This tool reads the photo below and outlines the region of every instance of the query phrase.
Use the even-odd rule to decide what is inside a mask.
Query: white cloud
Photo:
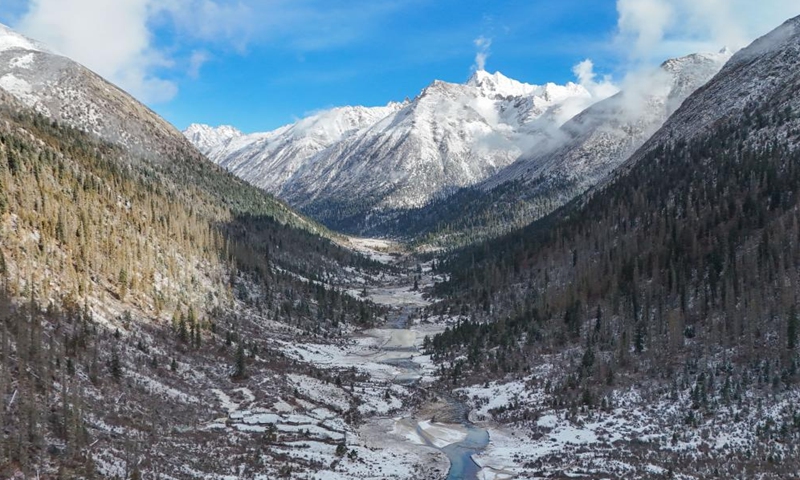
[[[152,36],[148,28],[148,20],[155,10],[153,0],[32,0],[27,11],[16,26],[22,32],[53,47],[58,51],[84,64],[144,101],[156,103],[170,100],[177,92],[177,85],[160,77],[153,72],[160,68],[167,68],[173,66],[173,60],[152,45]]]
[[[632,54],[637,55],[645,55],[652,50],[662,40],[668,28],[673,22],[675,12],[669,1],[663,0],[618,0],[617,8],[619,15],[618,24],[621,40],[628,44],[632,44]]]
[[[199,50],[193,52],[189,60],[189,64],[188,73],[189,77],[195,79],[199,77],[200,71],[202,67],[206,62],[210,60],[210,56],[207,51]]]
[[[235,0],[162,0],[158,3],[163,11],[169,14],[170,19],[179,30],[180,34],[211,44],[225,44],[234,46],[237,50],[243,50],[259,28],[271,28],[269,17],[264,11],[256,11],[250,4]],[[260,5],[253,1],[253,5]]]
[[[492,44],[492,39],[482,36],[480,36],[473,41],[477,51],[473,68],[477,71],[485,71],[486,62],[490,54],[490,48]]]
[[[617,0],[618,20],[617,47],[633,61],[658,61],[668,58],[703,51],[718,50],[725,46],[736,50],[745,46],[758,37],[767,33],[788,19],[800,14],[800,3],[796,0],[688,0]]]
[[[380,26],[399,10],[411,8],[423,0],[403,0],[336,2],[320,0],[14,0],[26,3],[24,11],[14,23],[15,28],[89,67],[147,103],[169,102],[178,92],[176,78],[182,73],[194,79],[214,50],[234,50],[242,54],[251,42],[270,43],[299,53],[332,49],[380,33]]]
[[[614,95],[619,92],[619,88],[614,84],[610,76],[606,75],[598,82],[596,79],[597,75],[594,71],[594,62],[590,59],[586,59],[573,67],[573,72],[579,84],[587,90],[595,101],[599,101]]]

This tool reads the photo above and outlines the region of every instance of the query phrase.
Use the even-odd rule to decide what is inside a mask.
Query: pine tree
[[[188,343],[189,337],[189,333],[187,328],[187,324],[185,316],[181,313],[178,325],[178,337],[181,343]]]
[[[120,269],[118,276],[118,280],[119,292],[120,297],[124,299],[126,295],[128,287],[128,273],[124,267]]]
[[[112,356],[110,364],[110,370],[113,377],[115,381],[119,381],[122,376],[122,367],[120,358],[118,352],[115,347],[112,351]]]
[[[200,324],[198,323],[197,323],[194,328],[194,337],[193,339],[194,347],[198,349],[200,348],[202,340]]]
[[[233,374],[234,378],[238,379],[242,379],[246,378],[246,359],[245,352],[244,343],[240,341],[238,345],[236,356],[234,375]]]

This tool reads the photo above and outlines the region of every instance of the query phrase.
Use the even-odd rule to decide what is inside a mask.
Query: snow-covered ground
[[[395,260],[397,254],[400,250],[400,246],[395,242],[388,240],[352,237],[348,237],[346,245],[363,254],[373,259],[382,263],[389,264]]]
[[[328,372],[331,379],[343,372],[356,373],[360,380],[341,386],[305,376],[291,375],[287,378],[299,395],[311,403],[340,413],[354,407],[363,416],[364,422],[357,432],[347,431],[348,447],[364,442],[372,447],[374,456],[382,452],[392,452],[394,462],[406,466],[405,473],[411,465],[428,465],[432,478],[442,478],[448,470],[448,461],[440,449],[464,440],[468,435],[464,426],[434,421],[431,414],[422,415],[411,406],[421,387],[435,380],[436,368],[429,355],[423,355],[421,350],[425,337],[441,332],[451,320],[443,318],[422,320],[417,312],[432,303],[423,296],[423,290],[432,285],[435,278],[428,265],[422,265],[404,274],[369,280],[363,289],[348,291],[355,297],[363,297],[364,291],[371,301],[389,308],[386,325],[356,332],[347,340],[335,342],[303,342],[275,339],[276,347],[290,359],[311,364]],[[350,239],[356,250],[379,261],[394,264],[403,259],[396,246],[387,240]],[[250,412],[238,421],[238,427],[252,429],[262,418],[283,425],[288,417],[274,410]],[[386,476],[396,475],[400,478],[402,471],[384,470]],[[321,420],[313,416],[307,420],[297,419],[302,424]],[[362,478],[363,472],[348,470],[356,478]],[[230,409],[230,403],[223,398],[222,407]],[[414,277],[418,280],[419,288],[413,290]],[[386,458],[373,458],[378,466]],[[323,437],[326,433],[313,431]]]
[[[674,461],[691,461],[703,465],[712,460],[751,454],[762,449],[759,433],[766,425],[779,425],[792,420],[800,393],[794,390],[772,395],[769,403],[752,396],[706,414],[693,408],[690,390],[677,393],[677,399],[634,386],[611,390],[607,408],[553,409],[544,378],[553,378],[551,359],[542,358],[543,365],[524,378],[459,389],[471,408],[470,419],[490,432],[490,446],[473,458],[480,467],[479,479],[541,478],[551,476],[605,478],[667,478]],[[791,455],[794,447],[775,444],[761,455]],[[673,472],[674,478],[699,479],[705,476]],[[519,420],[499,422],[497,418],[510,412]],[[687,418],[697,419],[693,424]]]

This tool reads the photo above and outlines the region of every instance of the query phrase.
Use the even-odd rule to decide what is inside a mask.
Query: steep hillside
[[[798,467],[795,453],[800,437],[796,403],[800,393],[798,318],[800,152],[800,18],[795,18],[733,57],[715,78],[690,97],[612,179],[527,229],[454,256],[447,267],[453,277],[438,290],[451,298],[440,307],[465,314],[461,325],[429,341],[430,352],[448,363],[452,381],[483,384],[466,390],[479,409],[492,390],[528,386],[512,401],[481,410],[496,420],[503,419],[521,432],[539,432],[511,452],[540,451],[551,436],[576,434],[594,454],[582,457],[580,449],[518,469],[529,475],[536,471],[607,471],[610,461],[629,461],[641,454],[652,467],[650,475],[790,477]],[[484,384],[486,378],[507,379],[518,378],[517,387]]]
[[[149,109],[118,88],[79,64],[21,36],[0,24],[0,87],[10,92],[24,104],[47,117],[97,135],[110,142],[122,145],[140,155],[153,159],[160,155],[165,156],[184,146],[183,138],[177,130]]]
[[[390,227],[395,234],[421,238],[419,242],[447,246],[460,245],[499,235],[521,227],[551,212],[604,179],[656,132],[687,97],[713,77],[730,57],[730,52],[724,51],[717,54],[696,54],[667,61],[657,71],[640,74],[627,82],[628,88],[608,99],[587,108],[509,166],[476,186],[402,215]]]
[[[27,107],[54,121],[97,136],[130,152],[129,160],[136,162],[144,161],[165,174],[178,186],[202,189],[237,214],[267,215],[281,222],[317,233],[327,233],[323,227],[296,214],[283,203],[214,166],[174,127],[135,99],[81,65],[65,57],[53,53],[44,47],[0,25],[0,88],[8,92]]]
[[[2,476],[21,468],[24,472],[62,470],[68,479],[98,469],[101,476],[120,474],[114,465],[124,460],[128,469],[133,465],[121,455],[157,455],[190,441],[192,432],[175,433],[157,446],[147,444],[148,432],[165,432],[206,417],[199,398],[213,396],[211,388],[229,388],[245,364],[263,370],[271,361],[254,357],[270,338],[299,338],[304,334],[336,337],[355,324],[371,324],[381,309],[343,293],[329,283],[346,284],[355,274],[384,271],[373,262],[303,230],[292,228],[258,211],[258,201],[237,213],[195,184],[176,185],[171,174],[117,146],[31,113],[0,91],[0,263],[2,358],[0,393],[7,406],[1,417],[7,433],[0,449]],[[157,468],[173,473],[196,460],[185,454],[176,453]],[[227,436],[213,436],[208,441],[221,442],[214,455],[221,463],[236,440]],[[219,473],[221,464],[193,465],[200,472]],[[107,402],[110,396],[127,398],[119,405]],[[102,444],[89,453],[86,446],[99,440]],[[183,416],[163,416],[177,407]],[[290,386],[274,381],[274,392]],[[49,409],[57,405],[59,413],[48,416]]]
[[[583,87],[575,84],[534,86],[515,81],[500,74],[479,71],[464,85],[436,81],[411,101],[379,108],[347,107],[321,113],[273,132],[240,137],[224,142],[209,154],[213,160],[251,183],[263,187],[329,226],[359,232],[384,221],[385,214],[421,206],[433,199],[446,196],[459,188],[477,183],[513,162],[518,156],[587,106],[599,100]]]
[[[388,464],[387,453],[367,450],[357,431],[362,403],[387,403],[383,393],[347,393],[336,385],[331,398],[301,394],[326,375],[338,375],[339,381],[366,382],[370,379],[344,369],[323,373],[302,358],[287,358],[285,351],[305,341],[340,342],[353,328],[373,325],[386,309],[343,289],[362,287],[373,278],[395,271],[314,233],[328,231],[206,160],[181,134],[140,104],[79,65],[5,29],[0,40],[0,152],[0,402],[1,406],[0,477],[81,478],[207,478],[230,474],[270,476],[325,471],[348,478],[357,464],[336,467],[340,449]],[[323,442],[325,463],[295,454],[294,442]],[[238,406],[246,403],[260,412],[274,412],[270,436],[263,417],[237,417]],[[409,473],[419,461],[411,453],[403,471]],[[398,388],[397,396],[409,397],[409,391]],[[198,455],[197,445],[209,447]]]

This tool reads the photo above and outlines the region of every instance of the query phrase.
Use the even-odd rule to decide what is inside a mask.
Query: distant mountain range
[[[732,52],[724,50],[715,54],[695,54],[665,61],[657,71],[639,73],[627,81],[623,91],[584,110],[503,170],[472,187],[421,208],[403,212],[393,222],[383,226],[392,234],[409,238],[424,238],[425,242],[444,245],[464,244],[505,233],[525,225],[551,212],[605,179],[655,133],[686,98],[713,77],[731,56]]]
[[[271,132],[246,135],[229,126],[192,125],[183,133],[212,160],[242,178],[286,200],[290,204],[331,227],[352,232],[410,238],[428,234],[436,243],[458,242],[495,235],[527,223],[556,208],[603,179],[655,132],[688,95],[708,81],[732,54],[724,50],[717,54],[698,54],[667,61],[657,71],[641,73],[626,81],[624,90],[605,100],[578,84],[535,86],[479,70],[463,85],[436,81],[411,100],[382,107],[345,107],[324,111]]]
[[[271,132],[241,135],[231,127],[191,126],[183,133],[214,161],[249,182],[264,188],[332,227],[358,231],[387,212],[419,207],[462,188],[483,181],[506,167],[580,111],[601,99],[579,84],[535,86],[519,82],[500,75],[478,70],[464,85],[435,81],[412,100],[376,108],[344,107],[322,112]]]

